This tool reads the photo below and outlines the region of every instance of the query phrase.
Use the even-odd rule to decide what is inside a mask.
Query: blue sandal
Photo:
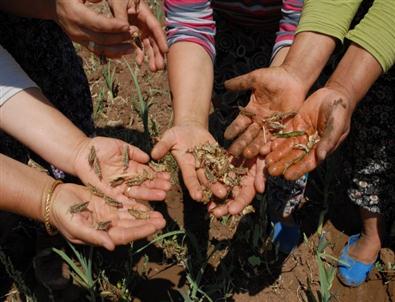
[[[272,243],[278,244],[279,250],[281,252],[284,254],[290,254],[294,248],[296,248],[299,242],[300,236],[300,227],[297,225],[287,225],[281,222],[276,222],[273,227]]]
[[[348,243],[346,245],[343,249],[340,258],[339,256],[338,271],[338,277],[344,285],[352,287],[356,287],[364,283],[373,267],[374,267],[374,263],[366,264],[357,260],[353,258],[349,255],[349,247],[358,241],[360,237],[360,233],[349,237]]]

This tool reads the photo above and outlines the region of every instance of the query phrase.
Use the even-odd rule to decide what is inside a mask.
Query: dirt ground
[[[95,252],[94,265],[97,276],[104,271],[111,285],[105,289],[113,295],[110,301],[170,302],[175,301],[232,301],[236,302],[255,301],[287,302],[308,301],[329,301],[324,298],[317,257],[320,243],[327,242],[325,253],[337,258],[349,235],[357,233],[360,227],[357,209],[348,202],[337,170],[332,168],[333,158],[317,172],[311,174],[304,206],[298,212],[297,219],[301,222],[304,239],[288,257],[282,257],[271,243],[269,238],[271,227],[267,217],[266,201],[264,196],[258,196],[254,202],[255,212],[240,218],[225,217],[221,220],[212,220],[208,214],[205,205],[193,202],[175,173],[174,184],[164,203],[150,204],[153,208],[162,212],[168,222],[161,236],[134,243],[132,247],[119,248],[113,253],[107,253],[101,250]],[[77,51],[82,59],[91,89],[97,134],[120,138],[149,152],[156,137],[170,127],[172,122],[172,110],[166,72],[150,73],[145,67],[137,68],[132,55],[120,60],[112,60],[102,66],[97,57],[77,45]],[[376,265],[367,282],[357,288],[345,287],[334,277],[330,301],[350,302],[395,302],[395,222],[392,227],[388,226],[388,239]],[[64,290],[54,294],[54,301],[84,301],[81,289],[73,284]],[[0,298],[9,301],[18,301],[17,292],[2,281],[0,275]],[[47,291],[32,281],[28,283],[38,297],[48,297]],[[14,245],[16,253],[12,258],[17,259],[22,247],[20,238],[27,238],[24,231],[20,231],[22,237],[16,237]],[[323,265],[327,273],[334,269],[333,260],[326,256]],[[148,124],[144,125],[143,120],[144,113],[148,114]],[[156,240],[155,244],[145,247],[149,240]],[[21,262],[16,268],[32,264]],[[120,293],[127,286],[128,294]],[[132,73],[136,76],[139,88],[133,78]],[[141,100],[137,90],[141,89]]]
[[[358,232],[360,224],[357,210],[346,200],[344,191],[338,186],[340,179],[330,174],[331,184],[325,182],[328,173],[337,173],[332,171],[325,171],[325,167],[312,176],[307,194],[308,201],[300,212],[299,216],[306,238],[291,255],[284,259],[276,253],[268,239],[270,228],[265,216],[264,198],[259,198],[254,202],[256,213],[251,214],[239,221],[211,221],[204,206],[193,202],[180,184],[176,183],[168,196],[164,205],[158,207],[166,214],[169,224],[166,231],[182,228],[194,236],[199,248],[188,246],[189,253],[196,262],[185,268],[171,251],[158,256],[158,250],[154,251],[147,250],[147,261],[140,260],[135,268],[138,273],[144,271],[144,281],[136,285],[133,295],[136,301],[185,301],[178,293],[188,288],[187,272],[196,271],[195,265],[204,270],[200,280],[200,288],[210,295],[213,301],[314,301],[311,294],[320,299],[320,280],[316,257],[316,250],[320,235],[316,231],[319,224],[319,214],[326,210],[322,233],[329,242],[326,252],[336,257],[340,252],[346,241],[348,235]],[[101,70],[107,66],[100,66],[95,58],[84,50],[80,51],[90,83],[96,111],[95,118],[99,133],[124,138],[148,151],[150,146],[135,137],[143,137],[144,126],[136,109],[138,97],[132,78],[124,60],[111,62],[115,72],[117,96],[110,102],[107,97],[100,97],[100,88],[105,87]],[[138,70],[133,63],[133,58],[125,58],[138,74],[139,84],[145,100],[150,103],[149,116],[156,129],[151,130],[152,135],[163,133],[171,124],[172,112],[166,72],[152,74],[144,67]],[[331,290],[333,301],[395,301],[395,288],[394,271],[380,272],[376,267],[365,284],[356,289],[343,286],[335,276]],[[385,262],[395,264],[393,229],[387,245],[382,251],[381,255],[387,255]],[[206,256],[212,253],[208,262]],[[206,297],[200,301],[209,301]]]

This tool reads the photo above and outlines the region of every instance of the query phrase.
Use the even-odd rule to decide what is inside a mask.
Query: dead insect
[[[140,34],[137,32],[133,32],[131,36],[132,38],[133,44],[134,44],[141,50],[143,50],[143,46],[142,41],[140,37]]]
[[[142,174],[131,177],[126,180],[126,182],[127,186],[131,187],[132,186],[138,186],[145,182],[147,180],[151,180],[155,177],[149,173],[145,170],[143,170]]]
[[[255,213],[255,208],[251,205],[249,205],[243,209],[241,214],[243,215],[243,216],[248,214],[251,213]]]
[[[122,153],[122,158],[124,171],[126,171],[128,169],[129,165],[129,147],[128,145],[124,145]]]
[[[207,166],[206,169],[204,171],[205,175],[207,179],[210,183],[213,183],[217,181],[217,179],[213,172],[209,169],[208,168]]]
[[[248,110],[244,107],[240,106],[238,106],[238,108],[240,112],[240,114],[241,114],[248,117],[253,117],[257,115],[255,113]]]
[[[96,158],[96,151],[94,146],[92,145],[90,149],[90,151],[88,157],[88,162],[90,167],[92,168],[94,164],[94,162]]]
[[[279,138],[285,138],[296,137],[305,135],[305,131],[293,131],[285,132],[281,130],[279,132],[275,133],[274,132],[274,136],[278,137]]]
[[[88,183],[87,186],[87,187],[92,194],[98,197],[103,198],[105,196],[103,192],[98,189],[94,186]]]
[[[125,178],[121,176],[119,176],[115,178],[110,181],[111,188],[112,187],[116,187],[123,184],[125,182]]]
[[[42,172],[48,174],[48,170],[43,167],[39,164],[30,158],[29,157],[28,166],[37,170],[40,172]]]
[[[202,193],[203,193],[202,196],[201,202],[205,204],[209,203],[211,200],[213,194],[211,190],[207,188],[205,189],[204,189]]]
[[[73,214],[79,213],[84,211],[88,211],[88,209],[89,201],[85,201],[87,202],[83,202],[75,204],[71,206],[70,205],[69,211],[72,215]]]
[[[150,218],[150,216],[148,212],[140,210],[132,209],[128,209],[128,213],[135,218],[139,220],[146,220]]]
[[[99,230],[104,231],[108,231],[108,230],[111,226],[112,221],[110,220],[106,221],[101,221],[100,223],[100,221],[96,223],[96,229]]]
[[[122,208],[123,206],[124,205],[120,202],[108,196],[104,196],[103,198],[106,204],[112,207],[118,208]]]
[[[93,163],[93,166],[95,174],[96,174],[100,181],[103,179],[102,172],[100,165],[100,164],[97,158],[96,157]]]

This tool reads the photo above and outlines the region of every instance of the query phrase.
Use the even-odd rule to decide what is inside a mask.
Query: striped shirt
[[[303,6],[303,0],[261,0],[257,1],[247,0],[232,1],[218,0],[165,0],[165,6],[167,33],[169,46],[179,41],[184,41],[196,43],[202,46],[209,54],[214,61],[215,55],[215,37],[216,26],[213,17],[213,10],[217,10],[230,19],[233,23],[247,27],[252,27],[263,31],[272,32],[279,28],[277,34],[275,44],[273,48],[273,55],[275,55],[281,48],[292,44]]]

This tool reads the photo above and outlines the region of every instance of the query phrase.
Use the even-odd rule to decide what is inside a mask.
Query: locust
[[[126,180],[126,182],[127,186],[131,187],[132,186],[138,186],[140,185],[147,180],[151,180],[154,178],[153,175],[152,175],[145,170],[143,170],[142,174],[131,177]]]
[[[150,218],[150,216],[148,212],[140,210],[134,209],[128,209],[128,213],[135,218],[139,220],[146,220]]]
[[[83,202],[75,204],[71,206],[70,205],[69,212],[72,214],[76,214],[85,211],[89,211],[88,207],[89,203],[89,201],[85,201],[87,202]]]
[[[305,131],[293,131],[285,132],[281,130],[279,132],[275,133],[274,132],[274,136],[278,137],[279,138],[285,138],[296,137],[305,135]]]
[[[131,36],[132,38],[133,44],[134,44],[141,50],[143,50],[143,46],[142,41],[140,37],[140,34],[137,32],[133,32]]]
[[[96,151],[94,146],[92,145],[90,149],[90,151],[88,157],[88,162],[90,167],[93,168],[95,159],[96,159]]]
[[[103,180],[102,171],[100,165],[100,164],[97,158],[95,158],[93,165],[94,171],[97,176],[101,182],[102,178]]]
[[[99,230],[104,231],[108,231],[108,230],[111,226],[112,221],[110,220],[106,221],[100,221],[96,223],[96,229]]]
[[[116,187],[123,184],[125,182],[125,178],[121,176],[119,176],[114,178],[110,181],[111,188],[112,187]]]
[[[122,153],[123,168],[125,172],[128,169],[129,165],[129,147],[128,145],[124,145]]]
[[[238,106],[238,108],[240,112],[240,114],[241,114],[248,117],[255,117],[256,115],[255,113],[248,110],[244,107],[240,106]]]
[[[87,186],[87,187],[92,194],[98,197],[102,198],[106,195],[105,194],[94,186],[88,183]]]
[[[124,205],[120,202],[108,196],[104,196],[103,198],[106,204],[112,207],[118,208],[122,208],[123,206]]]

